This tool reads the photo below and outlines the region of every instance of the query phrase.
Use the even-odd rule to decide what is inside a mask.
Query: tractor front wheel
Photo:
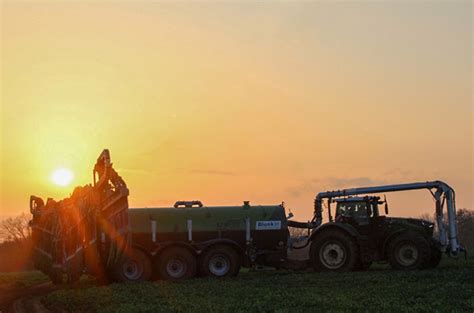
[[[347,234],[341,231],[327,230],[322,233],[317,235],[315,240],[313,240],[310,251],[311,260],[313,267],[316,271],[330,271],[343,272],[355,270],[358,260],[358,248],[353,239]]]
[[[429,262],[431,253],[428,241],[423,237],[416,234],[407,233],[398,236],[389,243],[389,262],[392,267],[397,270],[408,270],[421,269]]]

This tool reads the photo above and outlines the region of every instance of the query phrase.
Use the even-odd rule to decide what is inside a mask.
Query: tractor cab
[[[359,197],[355,196],[335,199],[331,201],[336,202],[335,222],[349,224],[353,226],[359,234],[370,237],[374,248],[380,244],[394,232],[402,231],[411,231],[420,233],[430,239],[433,234],[433,223],[419,219],[412,218],[392,217],[388,217],[388,206],[386,198],[382,199],[377,196],[367,196]],[[382,215],[379,208],[384,204],[384,209]]]
[[[337,199],[333,200],[337,203],[336,208],[336,222],[354,222],[360,225],[368,224],[371,218],[375,218],[380,216],[379,209],[379,205],[385,204],[385,214],[388,214],[388,207],[386,199],[381,200],[381,198],[376,196],[366,196],[364,197],[350,197]]]

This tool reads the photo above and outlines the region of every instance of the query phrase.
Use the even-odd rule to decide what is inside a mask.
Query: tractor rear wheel
[[[332,271],[343,272],[355,270],[358,260],[358,248],[353,239],[347,234],[341,231],[333,230],[327,230],[316,236],[311,245],[310,253],[312,266],[317,271]]]
[[[146,281],[151,279],[152,273],[152,266],[150,258],[144,252],[140,250],[135,248],[131,248],[130,250],[126,251],[119,262],[115,265],[113,273],[113,277],[115,281],[122,282],[133,282]]]
[[[389,262],[392,268],[399,270],[408,270],[421,269],[429,262],[431,253],[430,252],[430,246],[427,240],[421,235],[409,233],[405,233],[398,236],[391,241],[389,245]]]
[[[170,280],[175,281],[188,279],[194,277],[196,274],[197,269],[196,258],[190,251],[185,248],[181,247],[173,247],[167,249],[162,253],[158,256],[158,273],[160,278],[166,280]]]
[[[237,252],[232,247],[225,245],[216,245],[209,248],[202,256],[199,261],[200,265],[200,272],[203,276],[216,277],[227,277],[236,276],[240,269],[241,264],[239,256]]]

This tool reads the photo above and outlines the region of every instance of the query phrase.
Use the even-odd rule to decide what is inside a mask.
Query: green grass
[[[38,271],[32,271],[28,272],[18,272],[4,273],[0,272],[0,287],[16,287],[20,288],[23,287],[29,287],[41,283],[48,282],[49,278],[45,275]]]
[[[474,312],[474,258],[467,261],[444,260],[437,270],[406,272],[393,271],[384,266],[376,265],[371,271],[338,274],[334,273],[295,272],[280,271],[242,272],[238,277],[220,280],[202,278],[178,283],[171,283],[161,281],[137,284],[114,284],[107,286],[97,286],[92,279],[84,279],[77,287],[58,290],[44,297],[43,302],[48,308],[57,311],[65,310],[73,312],[190,312],[291,312],[314,311],[351,311],[456,312]]]

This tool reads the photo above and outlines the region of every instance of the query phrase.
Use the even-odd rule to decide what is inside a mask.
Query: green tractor
[[[434,223],[419,219],[387,217],[388,207],[386,200],[381,201],[379,197],[371,196],[351,197],[334,200],[337,204],[336,208],[335,223],[345,231],[336,229],[322,233],[313,240],[311,255],[314,267],[319,270],[353,269],[358,270],[366,269],[375,261],[388,261],[394,269],[412,269],[436,267],[439,263],[442,255],[439,249],[439,242],[433,238]],[[385,205],[385,216],[379,212],[379,205]]]
[[[350,189],[319,193],[315,202],[315,225],[320,225],[313,229],[310,237],[311,245],[309,254],[311,263],[316,270],[323,271],[346,271],[367,269],[374,262],[388,262],[394,269],[405,270],[434,268],[439,264],[443,251],[455,257],[463,249],[458,243],[455,235],[447,239],[446,233],[456,234],[455,223],[450,220],[454,218],[453,199],[454,190],[444,183],[436,181],[432,182],[385,186]],[[434,223],[420,219],[392,217],[388,217],[388,205],[386,199],[381,200],[379,196],[358,196],[362,194],[421,189],[437,189],[432,193],[435,198],[439,236],[439,240],[433,238]],[[322,207],[323,199],[327,199],[329,222],[322,224]],[[449,230],[444,229],[448,226],[443,223],[443,214],[442,209],[446,201],[448,209]],[[331,210],[331,203],[336,203],[334,219]],[[383,212],[379,209],[384,206]]]

